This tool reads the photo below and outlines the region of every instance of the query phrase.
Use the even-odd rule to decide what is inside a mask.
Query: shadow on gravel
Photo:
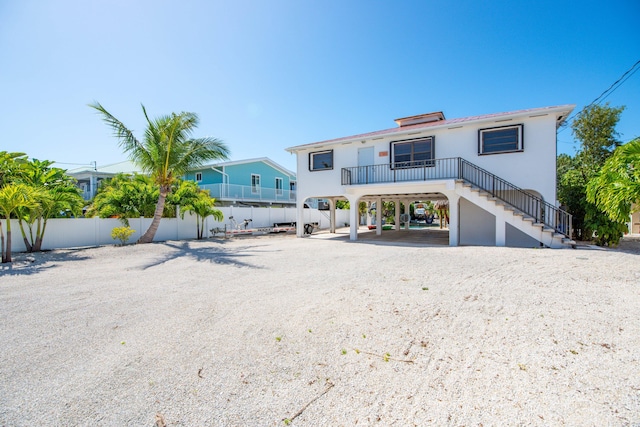
[[[176,249],[176,251],[167,254],[163,257],[158,259],[141,268],[145,270],[172,260],[185,257],[192,258],[200,262],[208,262],[223,265],[229,265],[239,267],[246,267],[256,269],[264,268],[244,261],[242,259],[253,256],[250,252],[260,252],[255,249],[263,245],[250,245],[239,247],[230,248],[205,246],[199,247],[194,247],[187,241],[183,242],[165,242],[164,245],[170,248]],[[216,242],[223,246],[225,242]]]
[[[19,253],[12,256],[12,263],[0,264],[0,276],[33,275],[54,268],[59,267],[61,262],[69,262],[87,260],[89,257],[83,255],[81,250],[74,251],[72,250],[65,250],[61,252],[52,251],[50,252],[28,253]]]

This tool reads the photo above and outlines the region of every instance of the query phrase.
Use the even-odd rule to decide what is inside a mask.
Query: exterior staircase
[[[487,211],[503,217],[504,221],[548,247],[553,248],[575,248],[575,241],[570,240],[572,219],[571,215],[549,203],[464,159],[458,157],[458,178],[456,182],[456,190],[458,194]]]
[[[491,195],[491,193],[463,180],[456,180],[456,192],[461,196],[488,212],[497,215],[501,214],[506,222],[522,232],[535,239],[547,247],[554,248],[575,248],[576,243],[564,234],[560,232],[502,200],[501,199]]]
[[[564,248],[575,247],[575,242],[570,239],[571,234],[572,215],[559,208],[462,158],[456,157],[412,162],[405,162],[383,165],[360,166],[342,169],[342,185],[371,184],[390,182],[424,181],[448,179],[455,180],[456,193],[524,233],[548,247],[555,248]]]

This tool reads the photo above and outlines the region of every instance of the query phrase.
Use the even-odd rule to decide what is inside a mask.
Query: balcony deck
[[[296,201],[296,192],[292,190],[247,186],[231,184],[206,184],[199,187],[209,191],[211,196],[220,201],[252,202],[257,203],[275,203],[294,204]]]

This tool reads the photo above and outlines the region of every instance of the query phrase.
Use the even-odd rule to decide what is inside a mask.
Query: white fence
[[[122,223],[116,219],[84,218],[72,218],[68,219],[49,219],[42,246],[44,250],[103,245],[116,243],[111,237],[111,230],[116,227],[121,227]],[[224,221],[218,222],[211,217],[206,218],[204,237],[209,237],[209,230],[215,228],[225,229],[225,224],[228,228],[233,225],[229,219],[232,215],[237,223],[242,226],[245,219],[252,219],[247,228],[269,227],[276,223],[289,223],[296,222],[296,208],[270,208],[236,207],[218,207],[224,213]],[[177,218],[163,218],[153,241],[196,239],[196,217],[186,213],[184,220]],[[304,209],[303,219],[304,223],[317,222],[322,230],[330,227],[329,212],[315,209]],[[149,228],[152,218],[129,218],[130,227],[136,231],[130,238],[130,242],[134,242]],[[26,250],[17,220],[12,220],[11,224],[12,234],[12,252],[22,252]],[[348,222],[349,210],[336,210],[336,227],[344,226]],[[2,227],[6,237],[6,221],[2,221]]]

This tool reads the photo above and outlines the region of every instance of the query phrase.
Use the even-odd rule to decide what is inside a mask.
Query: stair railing
[[[522,213],[534,219],[536,223],[543,224],[557,232],[570,237],[572,233],[572,215],[543,200],[539,197],[522,189],[462,158],[457,157],[417,161],[342,168],[341,173],[341,179],[342,185],[351,185],[443,179],[460,179],[471,184]]]
[[[458,158],[458,178],[473,185],[486,192],[492,197],[500,200],[524,214],[534,219],[536,223],[542,224],[566,236],[572,236],[572,215],[565,211],[520,188],[497,176],[462,158]]]

